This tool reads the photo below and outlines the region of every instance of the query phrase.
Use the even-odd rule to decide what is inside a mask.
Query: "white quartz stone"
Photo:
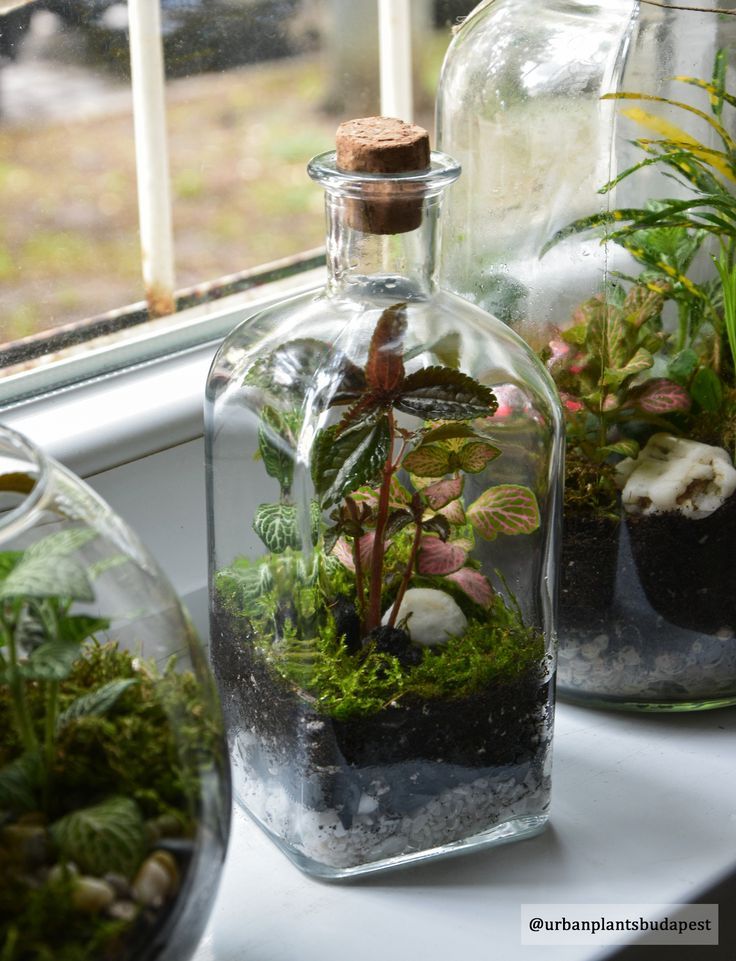
[[[412,642],[428,646],[444,644],[450,636],[461,636],[467,627],[467,620],[461,609],[452,597],[443,591],[429,588],[412,588],[407,590],[401,603],[396,621],[397,626],[406,620],[406,628],[411,638]],[[391,607],[384,614],[382,621],[384,625],[388,623]]]
[[[693,519],[703,518],[714,512],[736,489],[736,471],[727,452],[722,448],[660,433],[651,437],[636,459],[627,458],[617,466],[619,481],[623,489],[622,500],[627,512],[638,514],[678,511]]]

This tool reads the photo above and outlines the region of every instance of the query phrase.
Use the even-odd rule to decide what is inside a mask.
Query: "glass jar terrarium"
[[[313,159],[308,171],[326,190],[328,277],[327,289],[297,297],[244,321],[224,342],[210,372],[205,413],[211,564],[212,654],[229,728],[236,798],[300,868],[317,876],[339,878],[535,833],[547,822],[552,714],[554,554],[558,515],[561,419],[550,378],[532,353],[513,332],[477,308],[435,287],[435,256],[440,194],[460,174],[454,160],[429,151],[427,133],[400,121],[372,117],[340,127],[337,151]]]
[[[480,4],[455,36],[444,66],[437,105],[440,144],[460,159],[466,173],[449,206],[444,276],[448,285],[514,326],[544,359],[562,394],[567,426],[566,481],[560,596],[558,689],[566,696],[593,704],[655,710],[685,710],[736,703],[736,469],[736,165],[734,161],[736,17],[726,0],[702,5],[636,0],[500,0]]]
[[[206,661],[184,611],[165,578],[130,530],[85,484],[11,430],[0,428],[0,954],[11,961],[41,958],[104,958],[108,961],[182,961],[192,954],[204,926],[220,875],[229,828],[229,772],[219,704]]]

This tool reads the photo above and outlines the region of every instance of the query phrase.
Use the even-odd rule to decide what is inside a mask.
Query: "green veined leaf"
[[[499,533],[509,535],[526,534],[531,533],[539,527],[540,519],[538,503],[534,494],[528,487],[517,485],[501,485],[487,489],[467,510],[467,517],[475,530],[488,540],[494,540]]]
[[[458,457],[461,469],[468,473],[480,473],[487,465],[491,461],[498,457],[501,453],[500,449],[486,442],[470,442],[465,444],[459,452]]]
[[[119,873],[129,879],[145,855],[147,844],[145,824],[140,810],[133,800],[123,797],[110,797],[101,803],[74,811],[52,824],[50,832],[63,860],[73,861],[83,872],[98,876],[111,872]]]
[[[57,731],[72,721],[80,718],[104,716],[113,708],[124,692],[134,685],[139,683],[137,678],[118,678],[76,698],[59,716],[57,722]]]
[[[14,566],[0,586],[0,599],[17,596],[40,597],[62,597],[84,601],[93,601],[94,594],[88,574],[80,561],[70,556],[79,550],[97,536],[97,532],[89,528],[73,528],[54,533],[38,541],[26,549],[21,560]]]
[[[0,810],[18,814],[39,809],[39,798],[43,781],[43,765],[40,755],[36,753],[26,753],[5,764],[0,770]]]
[[[422,444],[421,446],[410,452],[404,457],[402,465],[407,471],[420,477],[443,477],[450,469],[450,452],[444,447],[439,444]]]
[[[490,416],[499,406],[492,390],[460,371],[445,367],[427,367],[405,377],[401,395],[395,402],[395,406],[406,413],[421,417],[425,420],[463,420],[475,417]]]
[[[603,379],[604,383],[618,388],[626,379],[651,368],[653,366],[654,360],[650,352],[643,348],[639,348],[636,353],[626,365],[619,369],[606,369]]]
[[[365,485],[371,485],[376,482],[389,457],[391,440],[387,416],[381,416],[377,421],[361,424],[343,432],[336,437],[336,426],[326,428],[318,433],[314,444],[312,464],[312,475],[315,489],[323,507],[331,505]]]
[[[66,679],[70,674],[74,664],[80,656],[80,642],[55,639],[43,644],[32,653],[26,662],[19,664],[17,669],[24,678],[29,680],[50,681],[60,681]]]
[[[329,344],[314,338],[299,338],[279,346],[263,358],[257,359],[250,367],[243,381],[244,387],[257,387],[275,394],[295,394],[302,397],[312,385],[318,371],[322,371],[329,375],[330,386],[329,401],[332,406],[355,401],[365,390],[365,374],[343,354],[336,353]]]
[[[303,532],[300,527],[300,516],[296,505],[274,504],[260,504],[255,513],[253,524],[254,529],[269,551],[275,554],[281,554],[288,548],[299,550],[304,548]],[[319,510],[313,502],[310,506],[310,529],[307,535],[315,544],[319,523]]]
[[[284,418],[275,408],[266,406],[263,410],[258,432],[259,452],[268,475],[276,479],[284,491],[290,490],[292,483],[295,457],[294,442],[289,425]]]

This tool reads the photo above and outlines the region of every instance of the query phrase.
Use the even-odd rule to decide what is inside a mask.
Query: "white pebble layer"
[[[529,765],[518,766],[519,780],[505,770],[505,777],[481,776],[474,780],[447,788],[409,814],[385,813],[385,798],[391,789],[381,778],[374,779],[361,797],[350,827],[346,829],[336,809],[316,810],[299,803],[272,777],[266,780],[243,770],[243,762],[234,756],[236,797],[267,829],[306,857],[332,868],[345,869],[434,848],[471,837],[518,818],[545,815],[549,804],[550,778]],[[275,765],[269,765],[271,774],[275,773]]]

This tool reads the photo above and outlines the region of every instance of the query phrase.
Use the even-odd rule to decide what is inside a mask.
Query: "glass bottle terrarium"
[[[463,162],[465,175],[448,208],[444,282],[516,328],[547,364],[563,399],[567,434],[565,508],[560,591],[558,688],[563,695],[586,703],[648,710],[687,710],[736,703],[736,279],[736,79],[734,75],[736,20],[731,2],[716,0],[706,5],[630,0],[499,0],[480,4],[458,32],[447,54],[437,103],[440,144]]]
[[[230,796],[226,746],[215,688],[198,641],[172,589],[132,532],[87,485],[13,432],[0,427],[0,955],[8,961],[29,961],[36,958],[183,961],[194,951],[214,897],[228,836]]]
[[[452,159],[430,152],[425,131],[399,121],[369,118],[340,126],[336,152],[314,158],[308,172],[326,190],[328,278],[326,289],[294,298],[246,320],[224,341],[210,373],[205,414],[211,560],[212,654],[229,728],[236,798],[300,868],[316,876],[339,878],[535,833],[547,822],[554,666],[553,633],[554,556],[559,504],[561,417],[550,378],[516,334],[474,306],[435,287],[435,256],[440,194],[460,173]]]

